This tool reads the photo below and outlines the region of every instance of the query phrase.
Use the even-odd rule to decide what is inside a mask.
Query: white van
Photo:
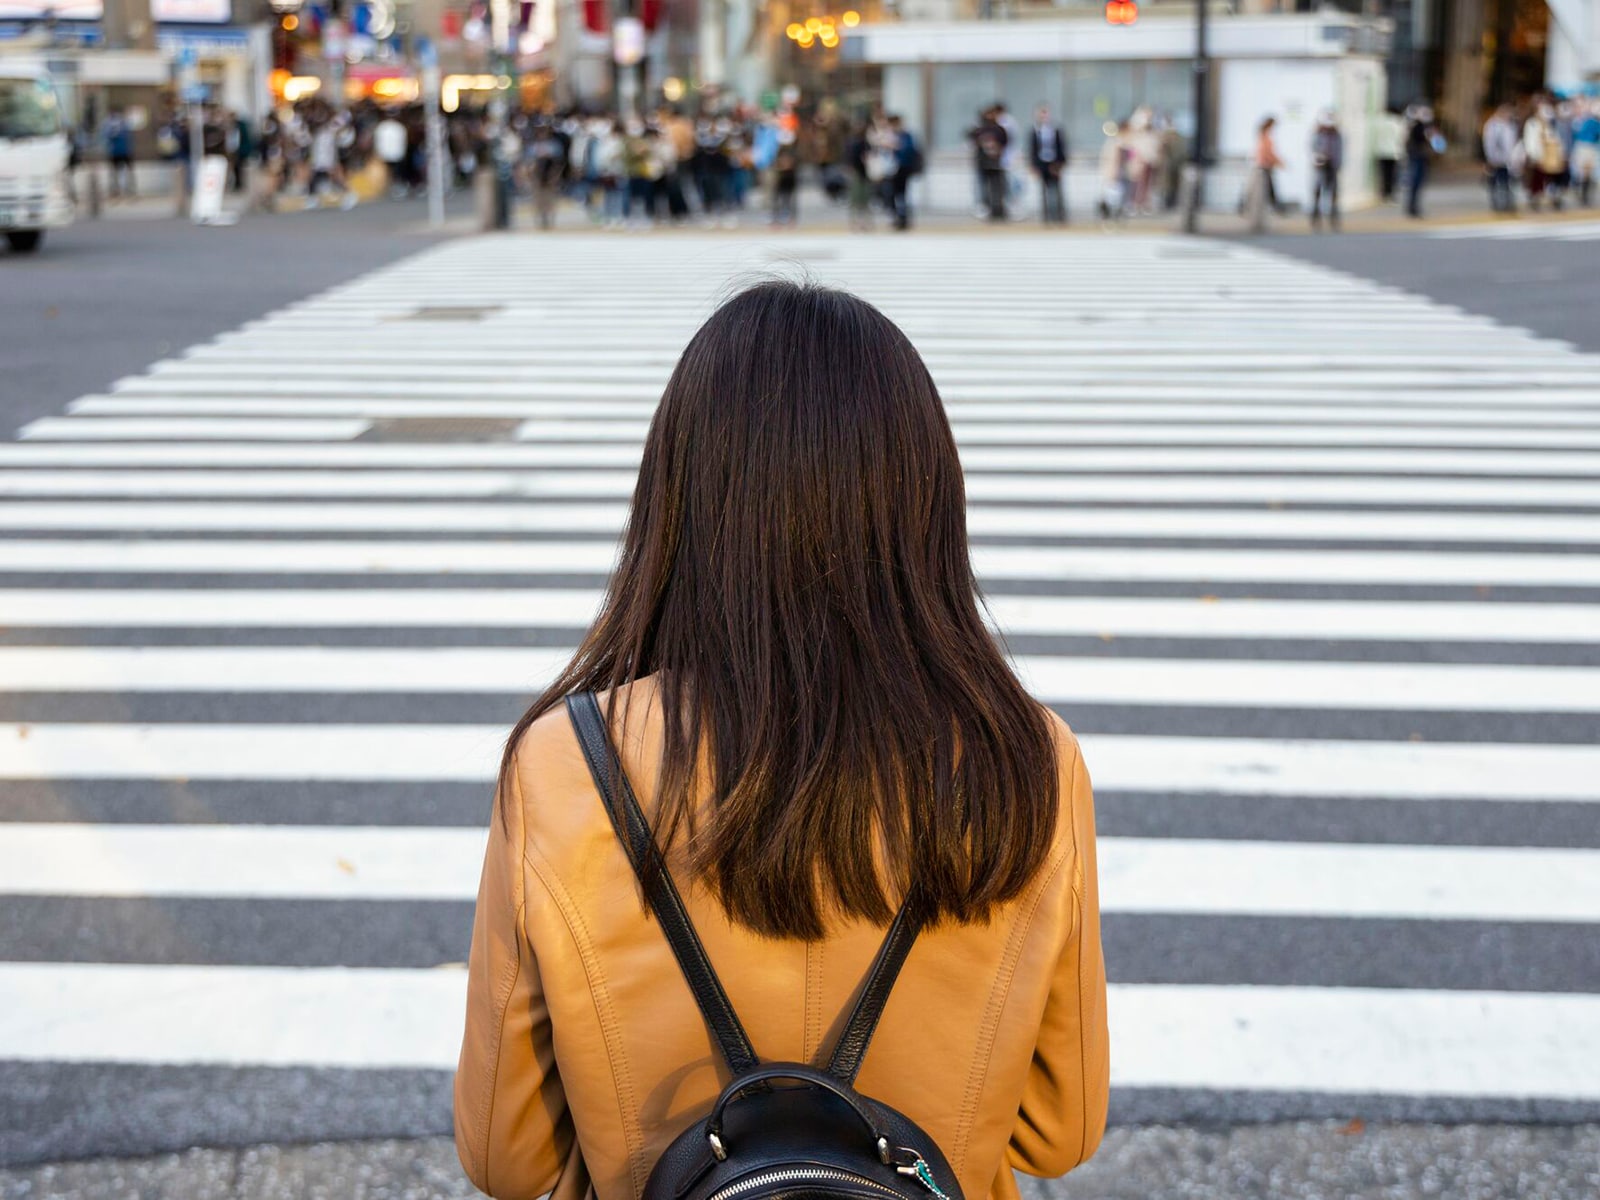
[[[0,229],[14,252],[30,252],[38,248],[45,230],[70,224],[75,209],[69,196],[67,175],[70,147],[60,105],[49,75],[43,68],[0,58]]]

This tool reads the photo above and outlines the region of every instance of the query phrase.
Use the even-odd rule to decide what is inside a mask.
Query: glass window
[[[999,99],[997,74],[994,64],[941,64],[936,67],[933,103],[933,130],[931,143],[935,150],[961,149],[967,145],[966,134],[976,123],[978,111]]]
[[[1077,154],[1080,148],[1099,147],[1102,140],[1101,127],[1107,121],[1125,121],[1141,99],[1136,95],[1134,78],[1135,64],[1128,62],[1078,61],[1069,75],[1063,118],[1068,139]]]
[[[1193,135],[1193,72],[1191,64],[1184,62],[1150,62],[1144,65],[1144,82],[1142,103],[1151,107],[1156,113],[1169,115],[1178,131],[1186,140]]]
[[[999,66],[999,98],[1005,101],[1010,112],[1022,128],[1031,128],[1035,108],[1042,103],[1051,108],[1053,119],[1060,120],[1062,97],[1062,71],[1060,63],[1010,63]]]
[[[53,136],[61,130],[61,124],[55,96],[49,84],[42,79],[0,79],[0,138],[26,139]]]

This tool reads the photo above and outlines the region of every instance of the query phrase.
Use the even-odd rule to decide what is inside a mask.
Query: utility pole
[[[1207,41],[1207,0],[1196,0],[1196,47],[1193,65],[1194,83],[1194,130],[1191,142],[1191,157],[1183,226],[1184,232],[1194,234],[1199,232],[1199,215],[1203,204],[1207,149],[1205,142],[1209,94],[1210,64]]]

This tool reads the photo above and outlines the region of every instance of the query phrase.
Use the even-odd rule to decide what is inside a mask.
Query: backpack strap
[[[909,899],[897,913],[873,962],[864,986],[837,1042],[826,1069],[829,1074],[846,1083],[853,1083],[886,1003],[903,965],[921,929],[921,920],[911,914]]]
[[[592,776],[616,832],[645,891],[648,904],[660,924],[705,1021],[734,1077],[755,1069],[760,1063],[747,1035],[704,950],[628,780],[593,692],[587,691],[566,697],[567,709]],[[826,1068],[828,1074],[848,1085],[854,1081],[888,998],[922,925],[906,900],[892,921]],[[651,885],[644,886],[646,863],[652,865]]]
[[[567,709],[596,786],[616,832],[645,891],[646,899],[669,943],[705,1021],[734,1077],[755,1069],[760,1062],[706,954],[632,790],[593,692],[587,691],[566,697]],[[648,886],[644,869],[647,863],[651,869]]]

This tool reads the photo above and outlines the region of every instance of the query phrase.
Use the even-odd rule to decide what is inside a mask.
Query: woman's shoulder
[[[519,803],[527,830],[543,829],[558,836],[565,827],[571,834],[605,815],[598,807],[573,802],[576,798],[593,795],[593,784],[584,752],[568,714],[566,703],[561,701],[536,718],[517,736],[510,758],[514,795],[507,799]],[[650,735],[654,690],[648,678],[618,688],[611,736],[641,797],[649,791],[641,788],[640,770],[647,770],[646,740]],[[603,691],[595,694],[603,713],[609,713],[611,694]]]
[[[1055,839],[1056,852],[1071,851],[1087,829],[1093,828],[1092,806],[1093,801],[1089,778],[1079,740],[1067,721],[1054,710],[1042,705],[1055,743],[1058,805]]]

